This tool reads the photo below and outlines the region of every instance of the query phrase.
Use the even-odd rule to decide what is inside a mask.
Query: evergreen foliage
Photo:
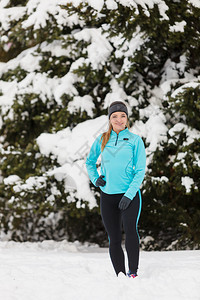
[[[149,165],[149,170],[145,184],[145,198],[148,202],[144,209],[144,216],[149,216],[143,219],[145,224],[145,231],[152,227],[152,236],[159,242],[156,248],[166,247],[170,240],[174,239],[173,247],[176,249],[188,247],[189,248],[197,248],[199,243],[199,200],[200,184],[199,180],[200,172],[200,139],[198,122],[199,114],[198,101],[199,103],[199,85],[195,88],[192,87],[184,88],[184,85],[180,92],[174,97],[170,96],[166,112],[171,116],[170,120],[170,128],[167,141],[161,145],[160,149],[157,148]],[[190,184],[185,187],[185,180]],[[155,202],[152,207],[152,197]]]

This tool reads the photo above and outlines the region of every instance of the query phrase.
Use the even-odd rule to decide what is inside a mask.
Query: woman
[[[100,204],[102,220],[109,238],[109,251],[111,260],[117,276],[121,272],[126,275],[124,253],[121,245],[122,239],[122,224],[125,234],[125,247],[127,252],[129,269],[127,276],[134,278],[137,276],[137,272],[139,259],[139,238],[137,226],[141,210],[141,194],[139,188],[144,178],[146,162],[146,157],[144,144],[141,138],[137,135],[130,132],[128,128],[130,128],[128,121],[128,111],[126,105],[120,101],[114,101],[108,109],[109,125],[108,131],[101,134],[97,137],[92,146],[86,160],[86,166],[90,180],[96,187],[100,187],[101,193],[100,200]],[[96,166],[96,161],[101,153],[101,175],[99,176]]]

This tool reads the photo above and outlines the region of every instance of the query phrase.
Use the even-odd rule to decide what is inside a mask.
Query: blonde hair
[[[109,127],[107,131],[102,134],[100,141],[102,140],[101,149],[101,151],[103,151],[110,137],[111,132],[113,128],[112,129],[112,125],[110,121],[109,122]],[[130,127],[130,125],[128,119],[127,120],[126,127],[124,127],[129,129]],[[111,106],[117,102],[112,102],[110,106]],[[122,103],[126,106],[123,102]]]

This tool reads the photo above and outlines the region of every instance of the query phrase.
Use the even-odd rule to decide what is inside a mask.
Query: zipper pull
[[[116,147],[118,139],[118,134],[117,133],[117,138],[115,144]]]

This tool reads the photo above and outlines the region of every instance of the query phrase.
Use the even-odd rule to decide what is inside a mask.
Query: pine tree
[[[89,219],[101,232],[100,219],[97,208],[90,212],[86,202],[82,201],[83,208],[76,208],[77,200],[75,194],[65,190],[63,181],[59,182],[52,176],[47,176],[47,171],[59,165],[54,156],[46,157],[40,153],[36,138],[43,132],[55,132],[67,127],[73,128],[80,122],[90,118],[86,113],[78,112],[70,113],[67,108],[68,103],[73,100],[73,96],[64,92],[58,104],[50,87],[58,80],[68,73],[73,62],[81,56],[81,52],[76,50],[82,44],[69,33],[78,26],[59,25],[53,14],[49,15],[43,27],[39,14],[40,26],[25,24],[34,12],[40,9],[39,4],[27,0],[28,9],[20,6],[27,3],[10,1],[5,10],[15,6],[21,16],[18,20],[11,19],[9,23],[10,28],[5,30],[2,22],[1,31],[2,40],[1,49],[1,55],[2,61],[8,61],[8,68],[2,72],[1,79],[3,89],[2,96],[4,95],[4,87],[14,83],[14,95],[8,104],[1,107],[2,124],[1,129],[2,140],[1,155],[1,174],[4,179],[1,184],[0,206],[1,214],[1,229],[13,239],[23,241],[29,240],[58,239],[68,238],[70,240],[78,239],[82,241],[89,240],[97,242],[97,237],[91,232],[87,231],[93,227],[87,225]],[[51,54],[54,45],[60,48],[65,55]],[[30,61],[29,56],[32,56],[31,65],[22,64],[23,59]],[[14,66],[9,62],[13,57],[17,57]],[[67,198],[73,196],[73,202],[68,203]],[[56,6],[57,11],[61,11],[60,7]],[[86,229],[80,232],[80,227]],[[20,55],[22,59],[17,60]],[[100,234],[98,239],[102,239]]]
[[[199,58],[196,51],[199,51],[199,37],[200,29],[195,20],[199,19],[200,10],[188,3],[183,1],[180,6],[176,3],[171,4],[167,3],[170,8],[169,13],[171,24],[167,35],[166,46],[166,51],[172,55],[168,58],[169,72],[174,72],[174,78],[170,79],[168,83],[167,93],[164,95],[163,108],[166,118],[166,124],[168,128],[166,139],[160,143],[151,158],[151,162],[148,167],[148,172],[144,186],[145,190],[145,196],[146,205],[143,213],[144,231],[148,235],[150,227],[152,228],[151,233],[153,237],[152,242],[157,249],[167,248],[172,249],[199,248],[200,241],[199,236],[199,184],[200,165],[199,164],[199,143],[200,139],[199,122],[199,84],[198,80],[199,72]],[[172,11],[176,7],[177,13],[173,18]],[[179,29],[175,26],[180,26],[180,21],[185,28]],[[168,76],[164,72],[164,80]],[[165,81],[162,79],[160,85]]]

